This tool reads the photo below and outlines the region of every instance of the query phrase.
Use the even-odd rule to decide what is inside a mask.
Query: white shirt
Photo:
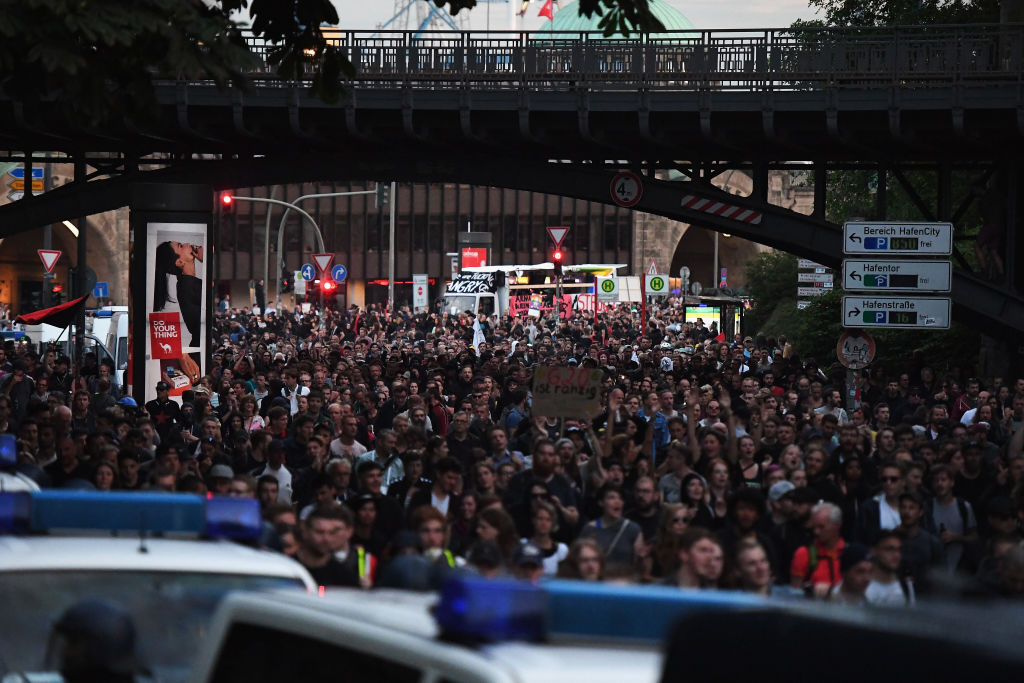
[[[329,447],[330,453],[335,456],[340,456],[345,457],[354,462],[356,458],[358,458],[367,452],[367,448],[359,442],[354,440],[352,444],[347,446],[342,443],[340,437],[331,441]]]
[[[884,496],[879,498],[880,522],[880,529],[887,530],[897,528],[901,522],[899,511],[891,507],[886,501]]]
[[[906,582],[906,595],[899,581],[895,580],[889,583],[882,583],[873,579],[865,591],[865,603],[876,606],[895,607],[913,606],[915,602],[915,595],[912,583]]]
[[[283,466],[274,471],[268,464],[253,477],[258,480],[261,477],[269,474],[277,479],[279,486],[278,502],[288,503],[292,503],[292,474]]]
[[[452,497],[448,494],[444,499],[440,499],[431,491],[431,505],[447,516],[450,502]]]
[[[290,414],[293,416],[299,412],[299,408],[297,400],[297,396],[307,396],[310,392],[310,388],[297,384],[293,390],[289,390],[288,387],[283,387],[281,391],[282,396],[289,399],[290,403]]]

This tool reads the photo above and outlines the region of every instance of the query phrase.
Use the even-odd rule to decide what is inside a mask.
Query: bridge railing
[[[454,87],[560,89],[568,87],[594,87],[603,89],[702,90],[811,90],[823,88],[924,87],[1021,81],[1024,70],[1024,25],[968,25],[871,29],[794,29],[682,31],[609,38],[595,32],[409,32],[329,31],[328,41],[342,50],[357,69],[353,87]],[[265,66],[255,76],[271,77],[272,71],[267,62],[269,47],[252,38],[249,46],[262,58]]]

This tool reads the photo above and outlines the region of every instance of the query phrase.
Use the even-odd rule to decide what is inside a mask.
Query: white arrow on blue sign
[[[25,179],[25,170],[24,166],[16,166],[9,171],[9,174],[16,179]],[[32,179],[44,179],[44,169],[41,167],[32,167]]]
[[[345,266],[341,264],[336,264],[332,269],[331,274],[333,279],[337,282],[344,282],[347,277],[347,270]]]
[[[314,280],[315,276],[314,269],[312,265],[307,263],[302,265],[301,270],[302,278],[306,281],[310,281]]]

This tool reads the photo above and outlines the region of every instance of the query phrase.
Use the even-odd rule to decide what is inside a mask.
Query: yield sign
[[[58,250],[50,250],[38,249],[38,254],[47,273],[52,273],[54,268],[62,253],[62,251]]]
[[[328,270],[335,255],[327,253],[318,253],[311,255],[314,261],[318,270],[322,273]]]
[[[658,275],[659,273],[655,260],[652,258],[651,262],[647,271],[647,275]]]
[[[569,227],[547,227],[547,231],[556,249],[560,247],[570,229]]]

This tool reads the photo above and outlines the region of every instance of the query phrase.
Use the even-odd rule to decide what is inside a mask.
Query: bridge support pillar
[[[179,399],[204,374],[209,353],[212,307],[213,190],[209,185],[140,183],[132,188],[130,204],[130,251],[129,286],[130,290],[129,375],[134,397],[140,404],[156,397],[155,386],[161,379],[170,385],[170,395]]]
[[[827,177],[827,163],[823,160],[816,160],[814,163],[814,201],[813,216],[820,220],[824,220],[826,216],[826,199]]]

